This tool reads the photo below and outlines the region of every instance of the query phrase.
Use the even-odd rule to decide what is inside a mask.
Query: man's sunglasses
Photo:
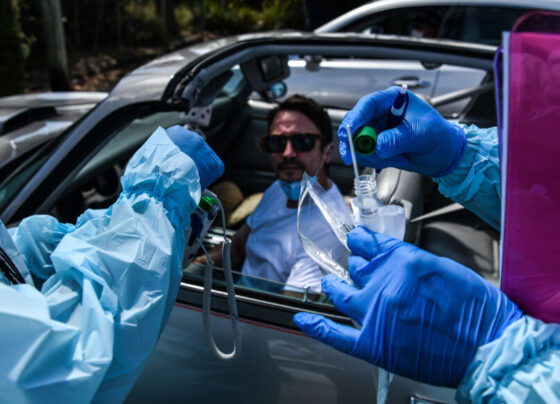
[[[283,153],[289,139],[295,151],[300,152],[309,152],[314,148],[316,140],[321,138],[321,134],[307,133],[297,133],[290,135],[263,135],[261,139],[261,144],[262,150],[268,153]]]

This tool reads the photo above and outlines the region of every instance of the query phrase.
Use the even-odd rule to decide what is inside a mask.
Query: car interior
[[[106,139],[88,151],[88,156],[69,174],[63,188],[52,194],[49,213],[66,222],[73,222],[85,208],[105,208],[115,201],[121,190],[119,181],[128,160],[133,153],[158,126],[166,128],[178,124],[201,133],[225,163],[226,173],[210,189],[218,195],[225,207],[228,237],[233,236],[257,205],[263,192],[275,179],[268,156],[260,148],[260,136],[267,133],[267,113],[290,94],[290,61],[297,60],[303,63],[311,84],[322,60],[344,62],[352,50],[344,47],[326,52],[325,48],[308,46],[301,49],[264,46],[249,52],[241,52],[194,71],[194,75],[177,86],[173,93],[173,107],[147,109],[141,114],[132,114],[106,133]],[[405,240],[438,255],[451,258],[471,268],[492,282],[498,283],[499,233],[472,213],[442,196],[431,179],[418,174],[396,169],[383,169],[377,176],[378,197],[385,204],[397,204],[405,207],[407,225]],[[479,86],[427,100],[436,107],[463,100],[464,109],[453,115],[464,123],[488,126],[496,123],[491,62],[454,56],[454,63],[475,69],[485,68],[487,73]],[[336,130],[348,109],[346,99],[338,105],[334,99],[326,107],[333,125],[335,149],[329,168],[329,175],[345,196],[352,196],[354,175],[351,167],[346,166],[338,153]],[[235,286],[240,290],[272,300],[292,299],[313,304],[329,305],[324,295],[316,295],[307,290],[287,296],[282,292],[285,285],[265,279],[253,278],[248,292],[246,286]],[[390,54],[391,50],[381,48],[376,52],[362,49],[361,58],[405,58],[418,60],[419,56],[428,68],[438,68],[448,55],[427,52],[420,56],[404,51],[397,55]],[[202,286],[203,264],[193,263],[184,269],[184,279]],[[203,241],[211,249],[222,241],[221,221],[217,220]],[[216,270],[214,276],[219,289],[223,278],[223,272]],[[244,277],[239,268],[234,268],[234,278],[237,283]],[[371,90],[364,88],[362,94],[350,94],[357,100]]]

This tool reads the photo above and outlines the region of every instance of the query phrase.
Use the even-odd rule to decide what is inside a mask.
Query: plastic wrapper
[[[314,178],[304,173],[302,180],[300,196],[298,204],[297,227],[300,240],[305,252],[324,270],[332,273],[351,283],[347,269],[347,260],[350,252],[346,244],[346,235],[353,227],[350,209],[341,212],[339,206]]]

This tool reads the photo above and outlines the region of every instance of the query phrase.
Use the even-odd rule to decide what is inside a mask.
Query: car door
[[[294,94],[302,94],[314,99],[324,105],[351,109],[357,101],[366,91],[370,92],[383,90],[393,85],[407,84],[409,89],[417,94],[427,98],[432,96],[437,76],[437,70],[425,67],[421,62],[414,60],[394,60],[340,59],[334,60],[326,59],[315,61],[300,57],[289,60],[291,73],[286,81],[288,96]]]
[[[326,59],[314,60],[303,57],[293,57],[289,62],[291,74],[285,81],[287,88],[286,97],[295,94],[301,94],[314,99],[323,105],[347,109],[351,109],[362,96],[372,92],[383,90],[391,86],[399,86],[406,84],[409,90],[421,97],[428,100],[437,96],[479,85],[487,74],[485,70],[448,64],[439,64],[425,63],[416,59],[388,59]],[[463,110],[469,102],[469,97],[459,101],[441,106],[438,110],[445,116],[449,118],[457,118],[457,111]]]
[[[366,362],[342,353],[302,334],[292,322],[292,316],[299,311],[310,311],[322,314],[344,324],[351,324],[349,319],[339,314],[323,295],[312,294],[300,289],[298,294],[293,287],[290,297],[282,292],[284,285],[234,272],[241,339],[241,356],[231,361],[220,360],[212,354],[202,328],[202,277],[204,269],[203,265],[191,264],[185,271],[176,303],[169,320],[142,374],[127,399],[126,403],[175,402],[210,403],[218,402],[249,403],[298,403],[303,402],[340,403],[375,403],[378,380],[378,369]],[[222,271],[216,269],[212,291],[212,330],[217,344],[225,353],[232,350],[232,332]],[[454,389],[434,387],[396,376],[389,390],[388,402],[410,402],[413,397],[426,399],[432,402],[452,402],[454,395]],[[239,284],[252,284],[248,288]]]

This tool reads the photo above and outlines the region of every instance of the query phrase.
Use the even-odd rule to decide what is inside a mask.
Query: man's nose
[[[283,153],[282,154],[283,157],[294,157],[296,156],[296,152],[292,145],[291,141],[289,139],[286,143],[286,146]]]

